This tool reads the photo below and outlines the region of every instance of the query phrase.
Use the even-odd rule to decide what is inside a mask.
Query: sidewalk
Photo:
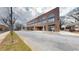
[[[79,34],[74,33],[65,31],[60,31],[59,34],[64,35],[68,35],[75,36],[79,36]]]
[[[9,32],[10,31],[6,32],[5,32],[1,34],[0,35],[0,44],[2,42],[5,37],[6,37]]]
[[[54,34],[58,35],[56,34],[61,35],[72,36],[79,36],[79,34],[77,33],[70,32],[64,31],[57,32],[47,31],[45,31],[41,32],[47,34],[45,33],[53,35],[52,34],[56,35]]]

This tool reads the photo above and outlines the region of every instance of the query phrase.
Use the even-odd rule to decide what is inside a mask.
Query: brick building
[[[27,30],[40,30],[43,31],[41,30],[46,31],[54,31],[59,32],[60,30],[60,24],[59,11],[59,7],[57,7],[53,9],[35,18],[28,22],[27,23]]]
[[[8,27],[4,25],[0,24],[0,31],[4,31],[8,30]]]

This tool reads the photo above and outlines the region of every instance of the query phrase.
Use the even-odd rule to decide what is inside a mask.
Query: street
[[[79,50],[79,37],[77,36],[63,35],[51,32],[53,33],[50,34],[46,32],[40,31],[16,31],[17,34],[22,38],[23,38],[23,39],[26,43],[27,44],[33,49],[31,50],[38,51],[75,51]]]

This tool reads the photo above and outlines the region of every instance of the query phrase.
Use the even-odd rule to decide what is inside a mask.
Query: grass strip
[[[31,51],[32,49],[22,41],[22,40],[14,31],[12,36],[10,33],[3,39],[3,40],[0,44],[0,51]]]

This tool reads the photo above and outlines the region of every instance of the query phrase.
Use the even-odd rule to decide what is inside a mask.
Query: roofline
[[[53,11],[57,8],[60,8],[58,7],[57,7],[53,9],[40,15],[27,22],[27,23],[31,22],[31,21],[39,18],[40,17]]]

